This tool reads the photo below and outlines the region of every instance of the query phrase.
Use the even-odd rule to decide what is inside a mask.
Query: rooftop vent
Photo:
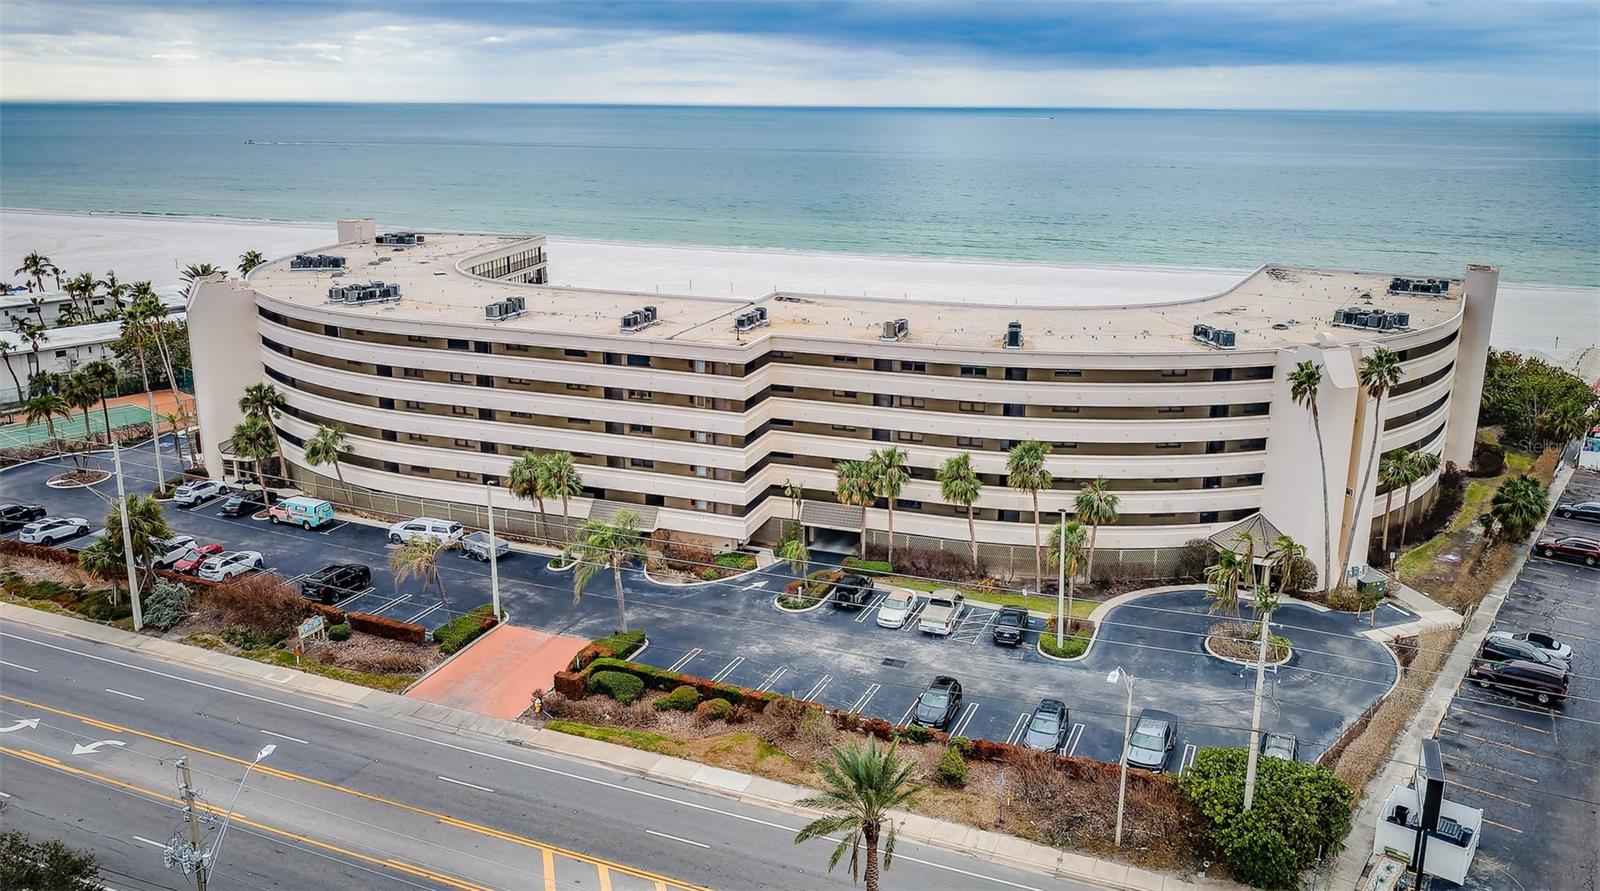
[[[1335,310],[1333,324],[1337,326],[1382,331],[1401,331],[1410,329],[1410,314],[1406,312],[1391,312],[1380,309],[1370,309],[1357,307]]]
[[[1020,321],[1011,321],[1008,324],[1004,339],[1004,348],[1009,349],[1021,349],[1023,345],[1022,324]]]
[[[389,232],[376,236],[375,243],[383,245],[413,245],[425,243],[425,236],[412,232]]]
[[[491,321],[503,321],[518,318],[527,314],[525,298],[518,296],[512,296],[486,305],[484,309],[485,319]]]
[[[766,308],[758,306],[741,312],[734,316],[734,328],[736,332],[745,332],[770,324]]]
[[[909,323],[907,319],[902,318],[882,322],[880,338],[885,341],[899,341],[907,337],[909,333]]]
[[[1394,294],[1410,294],[1434,297],[1448,296],[1451,281],[1442,279],[1415,279],[1400,277],[1394,277],[1389,285],[1388,292]]]
[[[346,265],[346,258],[339,256],[298,254],[290,260],[289,268],[293,270],[314,270],[343,269]]]
[[[351,305],[362,305],[373,303],[398,302],[401,298],[399,284],[387,284],[378,280],[367,283],[355,283],[330,287],[328,291],[329,302],[340,302]]]
[[[641,330],[659,322],[660,318],[656,306],[648,305],[621,316],[621,329],[625,334]]]
[[[1196,341],[1217,349],[1230,350],[1235,349],[1236,334],[1233,330],[1218,328],[1204,324],[1194,324],[1191,337]]]

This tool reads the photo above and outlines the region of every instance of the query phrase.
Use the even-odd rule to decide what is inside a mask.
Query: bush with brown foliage
[[[964,547],[947,550],[901,547],[896,549],[893,562],[894,572],[899,575],[959,582],[988,576],[987,568],[981,563],[975,568],[970,559],[970,551]],[[867,546],[865,559],[882,562],[888,558],[887,548],[883,544],[874,543]]]
[[[421,645],[427,642],[427,630],[422,626],[385,617],[355,612],[350,612],[346,617],[352,629],[382,637]]]
[[[1095,850],[1107,850],[1114,839],[1120,774],[1117,766],[1080,758],[1057,758],[1048,754],[1017,751],[1008,761],[1013,815],[1033,825],[1039,840],[1052,845]],[[1161,848],[1177,853],[1209,850],[1211,846],[1206,833],[1203,816],[1167,776],[1134,771],[1128,775],[1124,847]]]
[[[233,627],[242,626],[262,637],[286,633],[295,629],[306,612],[306,600],[277,573],[251,573],[236,577],[210,590],[204,597],[205,606],[214,611],[223,625]]]

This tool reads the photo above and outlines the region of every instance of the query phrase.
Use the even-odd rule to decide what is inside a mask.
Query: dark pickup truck
[[[1001,608],[992,627],[992,638],[997,645],[1016,646],[1022,642],[1028,623],[1028,612],[1022,608],[1015,606],[1006,606]]]
[[[859,575],[845,575],[835,582],[832,591],[832,600],[835,608],[862,609],[867,605],[874,593],[873,582],[866,577]]]

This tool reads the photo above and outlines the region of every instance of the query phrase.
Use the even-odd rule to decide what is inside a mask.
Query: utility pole
[[[120,446],[113,440],[113,454],[118,500],[118,508],[131,605],[134,631],[142,630],[143,620],[130,529],[122,468],[120,457]]]
[[[178,864],[185,874],[194,874],[197,891],[206,891],[208,878],[202,842],[202,832],[196,807],[196,797],[188,762],[186,756],[176,761],[181,776],[180,795],[184,803],[184,818],[188,825],[190,835],[186,845],[176,836],[170,841],[164,852],[164,862],[168,868]]]
[[[1064,647],[1064,632],[1068,619],[1065,612],[1065,594],[1066,510],[1060,509],[1060,524],[1058,528],[1058,614],[1056,638],[1056,646],[1058,651]]]
[[[1260,726],[1265,662],[1268,650],[1270,609],[1271,583],[1269,567],[1264,591],[1258,584],[1256,601],[1261,625],[1259,635],[1258,654],[1253,701],[1243,805],[1243,811],[1251,810],[1255,790],[1260,752]],[[1248,568],[1254,582],[1254,566]]]

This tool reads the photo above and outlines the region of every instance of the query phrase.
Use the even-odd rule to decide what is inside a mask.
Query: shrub
[[[1204,815],[1210,836],[1238,879],[1264,888],[1292,888],[1298,884],[1300,873],[1314,863],[1323,851],[1338,852],[1351,822],[1352,791],[1342,780],[1320,765],[1274,758],[1259,760],[1255,799],[1251,811],[1242,811],[1246,751],[1242,749],[1201,749],[1191,769],[1179,777],[1177,783]]]
[[[421,645],[427,643],[427,631],[421,626],[385,617],[355,612],[347,613],[347,621],[352,629],[377,636]]]
[[[694,710],[699,703],[700,699],[698,691],[692,685],[680,685],[671,692],[656,699],[652,704],[653,708],[658,711],[672,710],[685,712]],[[723,702],[731,710],[732,704],[723,699],[714,699],[710,701]]]
[[[898,547],[895,552],[893,566],[896,573],[907,576],[959,582],[983,577],[989,574],[981,563],[975,567],[970,561],[970,551],[965,547],[959,547],[949,550],[922,548]],[[884,545],[875,543],[868,546],[866,556],[867,561],[887,562],[887,550]]]
[[[1047,622],[1046,629],[1040,633],[1039,640],[1040,649],[1047,654],[1059,658],[1075,658],[1082,655],[1087,650],[1090,640],[1091,626],[1083,620],[1071,619],[1061,647],[1056,647],[1056,637],[1057,621],[1053,615]]]
[[[912,742],[918,744],[923,744],[933,740],[933,732],[930,728],[914,724],[906,727],[903,735]]]
[[[722,573],[717,567],[711,566],[701,568],[698,574],[701,579],[708,581],[716,580],[722,577]]]
[[[694,713],[697,720],[702,723],[708,723],[715,720],[722,720],[729,721],[735,708],[724,699],[714,698],[700,703],[694,709]],[[661,700],[657,700],[658,707]]]
[[[436,628],[433,633],[433,641],[439,645],[441,654],[449,655],[459,650],[486,632],[496,624],[492,605],[482,605]]]
[[[251,628],[241,625],[232,625],[222,629],[219,636],[227,643],[240,649],[247,650],[257,649],[263,645],[261,640]]]
[[[865,575],[885,575],[892,574],[895,570],[895,565],[885,560],[866,560],[855,557],[848,557],[842,562],[846,568]]]
[[[1205,570],[1215,559],[1216,549],[1209,540],[1196,538],[1186,541],[1181,547],[1178,558],[1176,572],[1178,579],[1197,580],[1203,579]]]
[[[967,766],[960,747],[956,745],[950,745],[946,750],[937,765],[936,772],[940,780],[950,786],[959,788],[965,785],[967,777]]]
[[[621,659],[625,659],[643,646],[646,636],[644,630],[634,630],[625,632],[618,632],[606,637],[594,640],[591,645],[605,651],[602,655]]]
[[[1495,442],[1480,439],[1475,442],[1471,464],[1471,475],[1481,477],[1493,477],[1504,473],[1506,462],[1506,451],[1504,447]]]
[[[587,691],[603,693],[623,705],[631,704],[643,696],[644,684],[638,677],[619,671],[597,671],[590,675],[586,685]]]
[[[1292,593],[1298,593],[1318,589],[1319,572],[1315,563],[1305,556],[1297,556],[1291,563],[1288,571],[1285,588]]]
[[[714,560],[715,566],[741,571],[752,570],[756,568],[756,560],[755,555],[736,551],[717,555]]]
[[[327,633],[330,640],[336,642],[342,642],[348,640],[352,633],[351,627],[345,623],[331,625],[327,629]]]
[[[187,586],[162,579],[155,582],[149,591],[142,595],[143,619],[145,623],[161,631],[167,631],[188,615],[190,592]]]
[[[285,634],[296,627],[306,611],[305,599],[281,577],[274,573],[252,573],[236,577],[212,589],[206,599],[207,603],[218,612],[223,625],[243,626],[263,637],[280,632]]]

